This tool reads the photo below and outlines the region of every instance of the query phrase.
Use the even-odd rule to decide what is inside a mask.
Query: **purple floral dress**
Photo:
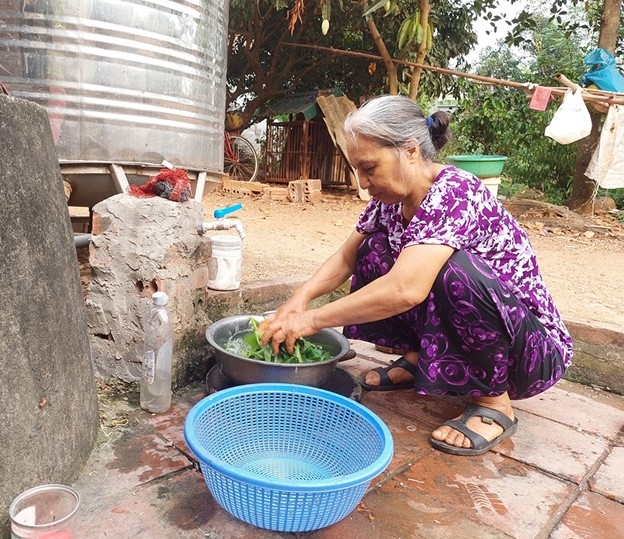
[[[453,247],[456,251],[442,268],[427,299],[410,310],[385,320],[344,327],[344,333],[349,338],[364,340],[406,351],[418,351],[420,355],[415,390],[423,394],[444,394],[482,396],[495,396],[507,391],[512,399],[526,398],[544,391],[559,380],[572,360],[572,341],[540,274],[535,255],[525,232],[477,177],[451,166],[442,169],[409,225],[403,226],[402,204],[388,205],[373,199],[361,214],[356,230],[367,236],[359,249],[351,285],[352,292],[390,271],[402,248],[417,244],[441,244]]]

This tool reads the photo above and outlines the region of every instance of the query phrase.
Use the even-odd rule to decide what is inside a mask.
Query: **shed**
[[[283,183],[301,179],[320,179],[322,186],[344,186],[357,189],[355,177],[344,155],[344,137],[343,124],[347,114],[356,108],[354,103],[338,89],[331,89],[293,94],[272,105],[268,111],[271,119],[267,123],[264,178],[266,182]]]

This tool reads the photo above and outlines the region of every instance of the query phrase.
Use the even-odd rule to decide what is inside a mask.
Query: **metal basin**
[[[221,366],[222,372],[233,381],[239,384],[262,383],[289,383],[320,387],[327,383],[333,373],[338,362],[353,358],[356,354],[350,347],[348,339],[334,329],[325,329],[305,339],[323,348],[331,354],[331,358],[320,362],[301,364],[292,364],[272,363],[251,359],[234,354],[225,349],[227,343],[234,335],[252,331],[250,320],[250,315],[235,315],[213,323],[206,331],[207,342],[215,349],[215,357],[217,364]],[[253,317],[259,320],[263,317]]]

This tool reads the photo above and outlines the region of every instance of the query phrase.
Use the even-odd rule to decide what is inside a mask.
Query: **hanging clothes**
[[[610,105],[603,125],[599,141],[585,174],[589,178],[595,180],[599,187],[607,189],[624,188],[624,105]]]

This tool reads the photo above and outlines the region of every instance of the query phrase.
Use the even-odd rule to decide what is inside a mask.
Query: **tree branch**
[[[398,86],[396,65],[393,61],[391,56],[387,49],[372,17],[370,14],[365,17],[366,23],[372,38],[380,54],[378,58],[382,59],[387,71],[388,75],[389,93],[395,95],[398,93]],[[361,0],[361,5],[363,14],[366,11],[368,4],[367,0]]]

